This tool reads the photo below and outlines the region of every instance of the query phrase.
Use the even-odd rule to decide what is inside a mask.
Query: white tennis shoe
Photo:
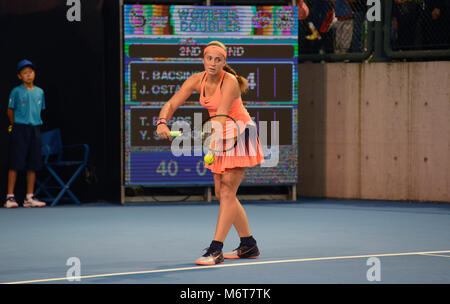
[[[27,208],[32,207],[36,207],[40,208],[41,207],[45,207],[47,203],[37,200],[34,196],[29,199],[26,198],[24,201],[23,207]]]

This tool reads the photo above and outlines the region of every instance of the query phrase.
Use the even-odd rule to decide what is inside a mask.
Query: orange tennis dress
[[[257,132],[256,125],[243,105],[241,97],[234,100],[227,115],[233,117],[239,125],[239,134],[236,146],[232,149],[222,153],[214,153],[215,160],[211,165],[205,164],[206,168],[210,169],[213,173],[222,174],[228,169],[239,167],[252,167],[264,162],[264,156]],[[208,74],[205,72],[201,83],[200,100],[200,104],[208,110],[210,117],[215,115],[222,99],[221,87],[225,74],[223,70],[219,82],[213,96],[205,97],[205,86]],[[226,122],[226,125],[231,125],[235,126],[235,124]],[[228,122],[233,121],[227,118]]]

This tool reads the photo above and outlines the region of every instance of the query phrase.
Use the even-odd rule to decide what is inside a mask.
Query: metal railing
[[[385,0],[381,6],[381,20],[369,22],[365,16],[367,8],[365,0],[303,0],[310,10],[307,18],[299,21],[299,62],[310,61],[358,61],[425,60],[450,59],[450,1],[436,0]]]
[[[384,12],[384,51],[387,57],[394,59],[450,59],[450,1],[412,0],[387,0]]]

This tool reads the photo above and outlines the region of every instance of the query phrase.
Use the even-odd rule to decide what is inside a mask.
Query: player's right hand
[[[158,137],[165,139],[169,139],[167,140],[172,141],[172,136],[170,134],[170,130],[166,124],[159,124],[157,127],[157,133]]]
[[[12,131],[12,125],[9,125],[8,130],[9,133],[13,132]]]

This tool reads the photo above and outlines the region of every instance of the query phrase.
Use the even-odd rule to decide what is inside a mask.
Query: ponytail
[[[248,83],[247,79],[242,76],[238,75],[236,71],[233,69],[227,64],[226,63],[223,69],[227,72],[233,74],[236,78],[239,84],[240,89],[241,93],[245,93],[248,89]]]

